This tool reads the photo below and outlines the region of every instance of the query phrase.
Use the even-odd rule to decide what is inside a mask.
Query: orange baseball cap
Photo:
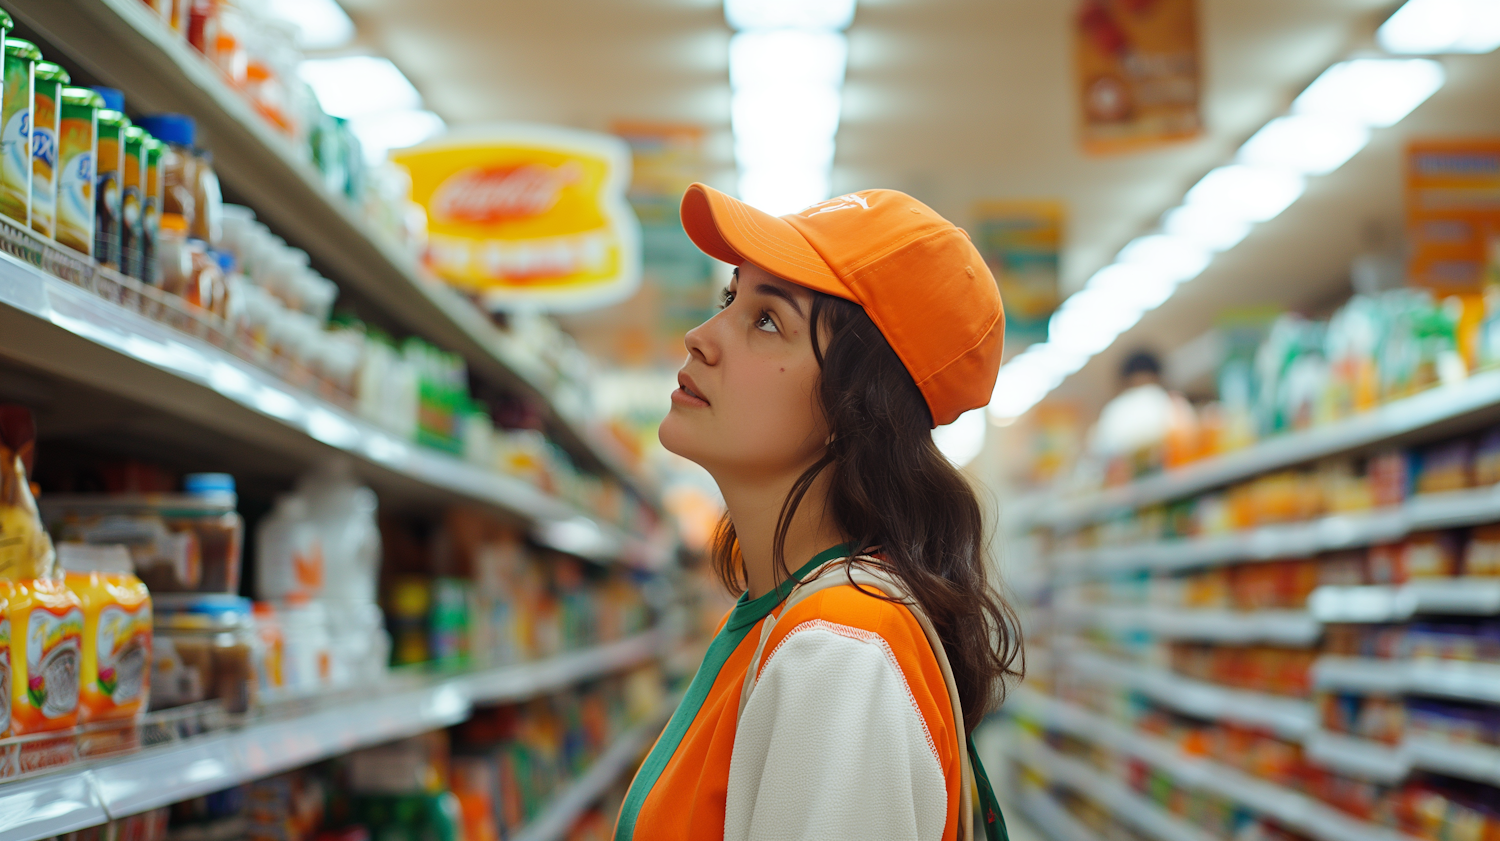
[[[687,235],[707,255],[735,266],[747,262],[790,282],[861,305],[897,354],[923,394],[936,426],[952,422],[963,412],[989,404],[1001,359],[1004,331],[1003,307],[995,279],[965,232],[917,200],[899,191],[878,189],[857,192],[816,204],[798,213],[775,217],[699,182],[689,187],[682,200],[681,217]]]

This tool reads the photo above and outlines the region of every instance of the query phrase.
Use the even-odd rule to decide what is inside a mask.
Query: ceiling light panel
[[[788,28],[842,31],[852,23],[856,4],[854,0],[724,0],[725,16],[731,27],[739,31]]]
[[[1377,30],[1376,40],[1381,47],[1391,53],[1401,55],[1419,55],[1449,53],[1488,53],[1500,46],[1500,4],[1492,0],[1409,0]]]
[[[384,160],[391,150],[417,145],[441,133],[447,128],[441,117],[430,111],[410,109],[377,112],[349,120],[349,129],[359,139],[366,161],[373,165]]]
[[[1441,64],[1429,59],[1355,59],[1332,65],[1293,101],[1292,113],[1348,121],[1374,128],[1393,126],[1438,90],[1446,78]]]
[[[1275,217],[1300,196],[1305,188],[1305,179],[1300,174],[1283,170],[1234,164],[1213,169],[1186,194],[1187,206],[1199,206],[1207,212],[1248,222],[1264,222]]]
[[[299,76],[312,87],[324,111],[331,115],[348,119],[390,110],[417,109],[421,104],[421,97],[408,79],[389,59],[373,56],[346,56],[342,57],[302,61],[298,68]]]
[[[732,89],[737,90],[768,86],[782,88],[809,86],[837,91],[843,84],[847,62],[847,39],[842,33],[830,30],[816,31],[792,29],[741,32],[732,37],[730,44],[730,77]]]
[[[269,0],[265,8],[271,16],[293,24],[298,29],[297,44],[302,50],[320,50],[341,47],[351,42],[355,34],[354,24],[342,7],[334,0]]]
[[[1286,169],[1308,175],[1322,175],[1333,171],[1361,150],[1369,141],[1370,129],[1353,121],[1306,115],[1290,115],[1274,119],[1252,136],[1241,148],[1238,154],[1239,161],[1250,165]]]

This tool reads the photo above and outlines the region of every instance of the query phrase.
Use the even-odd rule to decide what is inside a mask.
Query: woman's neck
[[[748,483],[719,482],[744,560],[749,596],[755,598],[769,592],[783,580],[784,574],[776,565],[774,555],[776,530],[782,507],[795,477],[790,482]],[[825,515],[826,489],[826,472],[816,479],[805,495],[791,521],[783,547],[787,571],[794,571],[819,552],[844,542],[845,538]]]

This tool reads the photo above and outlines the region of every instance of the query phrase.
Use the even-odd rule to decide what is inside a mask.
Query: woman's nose
[[[720,347],[714,333],[721,319],[722,311],[707,321],[688,331],[685,336],[684,343],[690,355],[711,366],[718,363],[720,352]]]

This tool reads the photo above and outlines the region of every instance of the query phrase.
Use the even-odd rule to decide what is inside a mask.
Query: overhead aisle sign
[[[1082,147],[1093,154],[1129,151],[1195,137],[1203,131],[1200,110],[1201,68],[1196,9],[1197,0],[1081,0],[1076,15],[1074,28],[1076,73],[1080,100]]]
[[[475,296],[491,311],[530,309],[559,311],[597,308],[626,298],[638,287],[641,269],[639,224],[624,195],[630,179],[630,150],[620,139],[607,135],[536,126],[502,126],[449,134],[437,140],[393,153],[393,160],[411,173],[413,201],[427,211],[429,243],[424,262],[444,281]]]

